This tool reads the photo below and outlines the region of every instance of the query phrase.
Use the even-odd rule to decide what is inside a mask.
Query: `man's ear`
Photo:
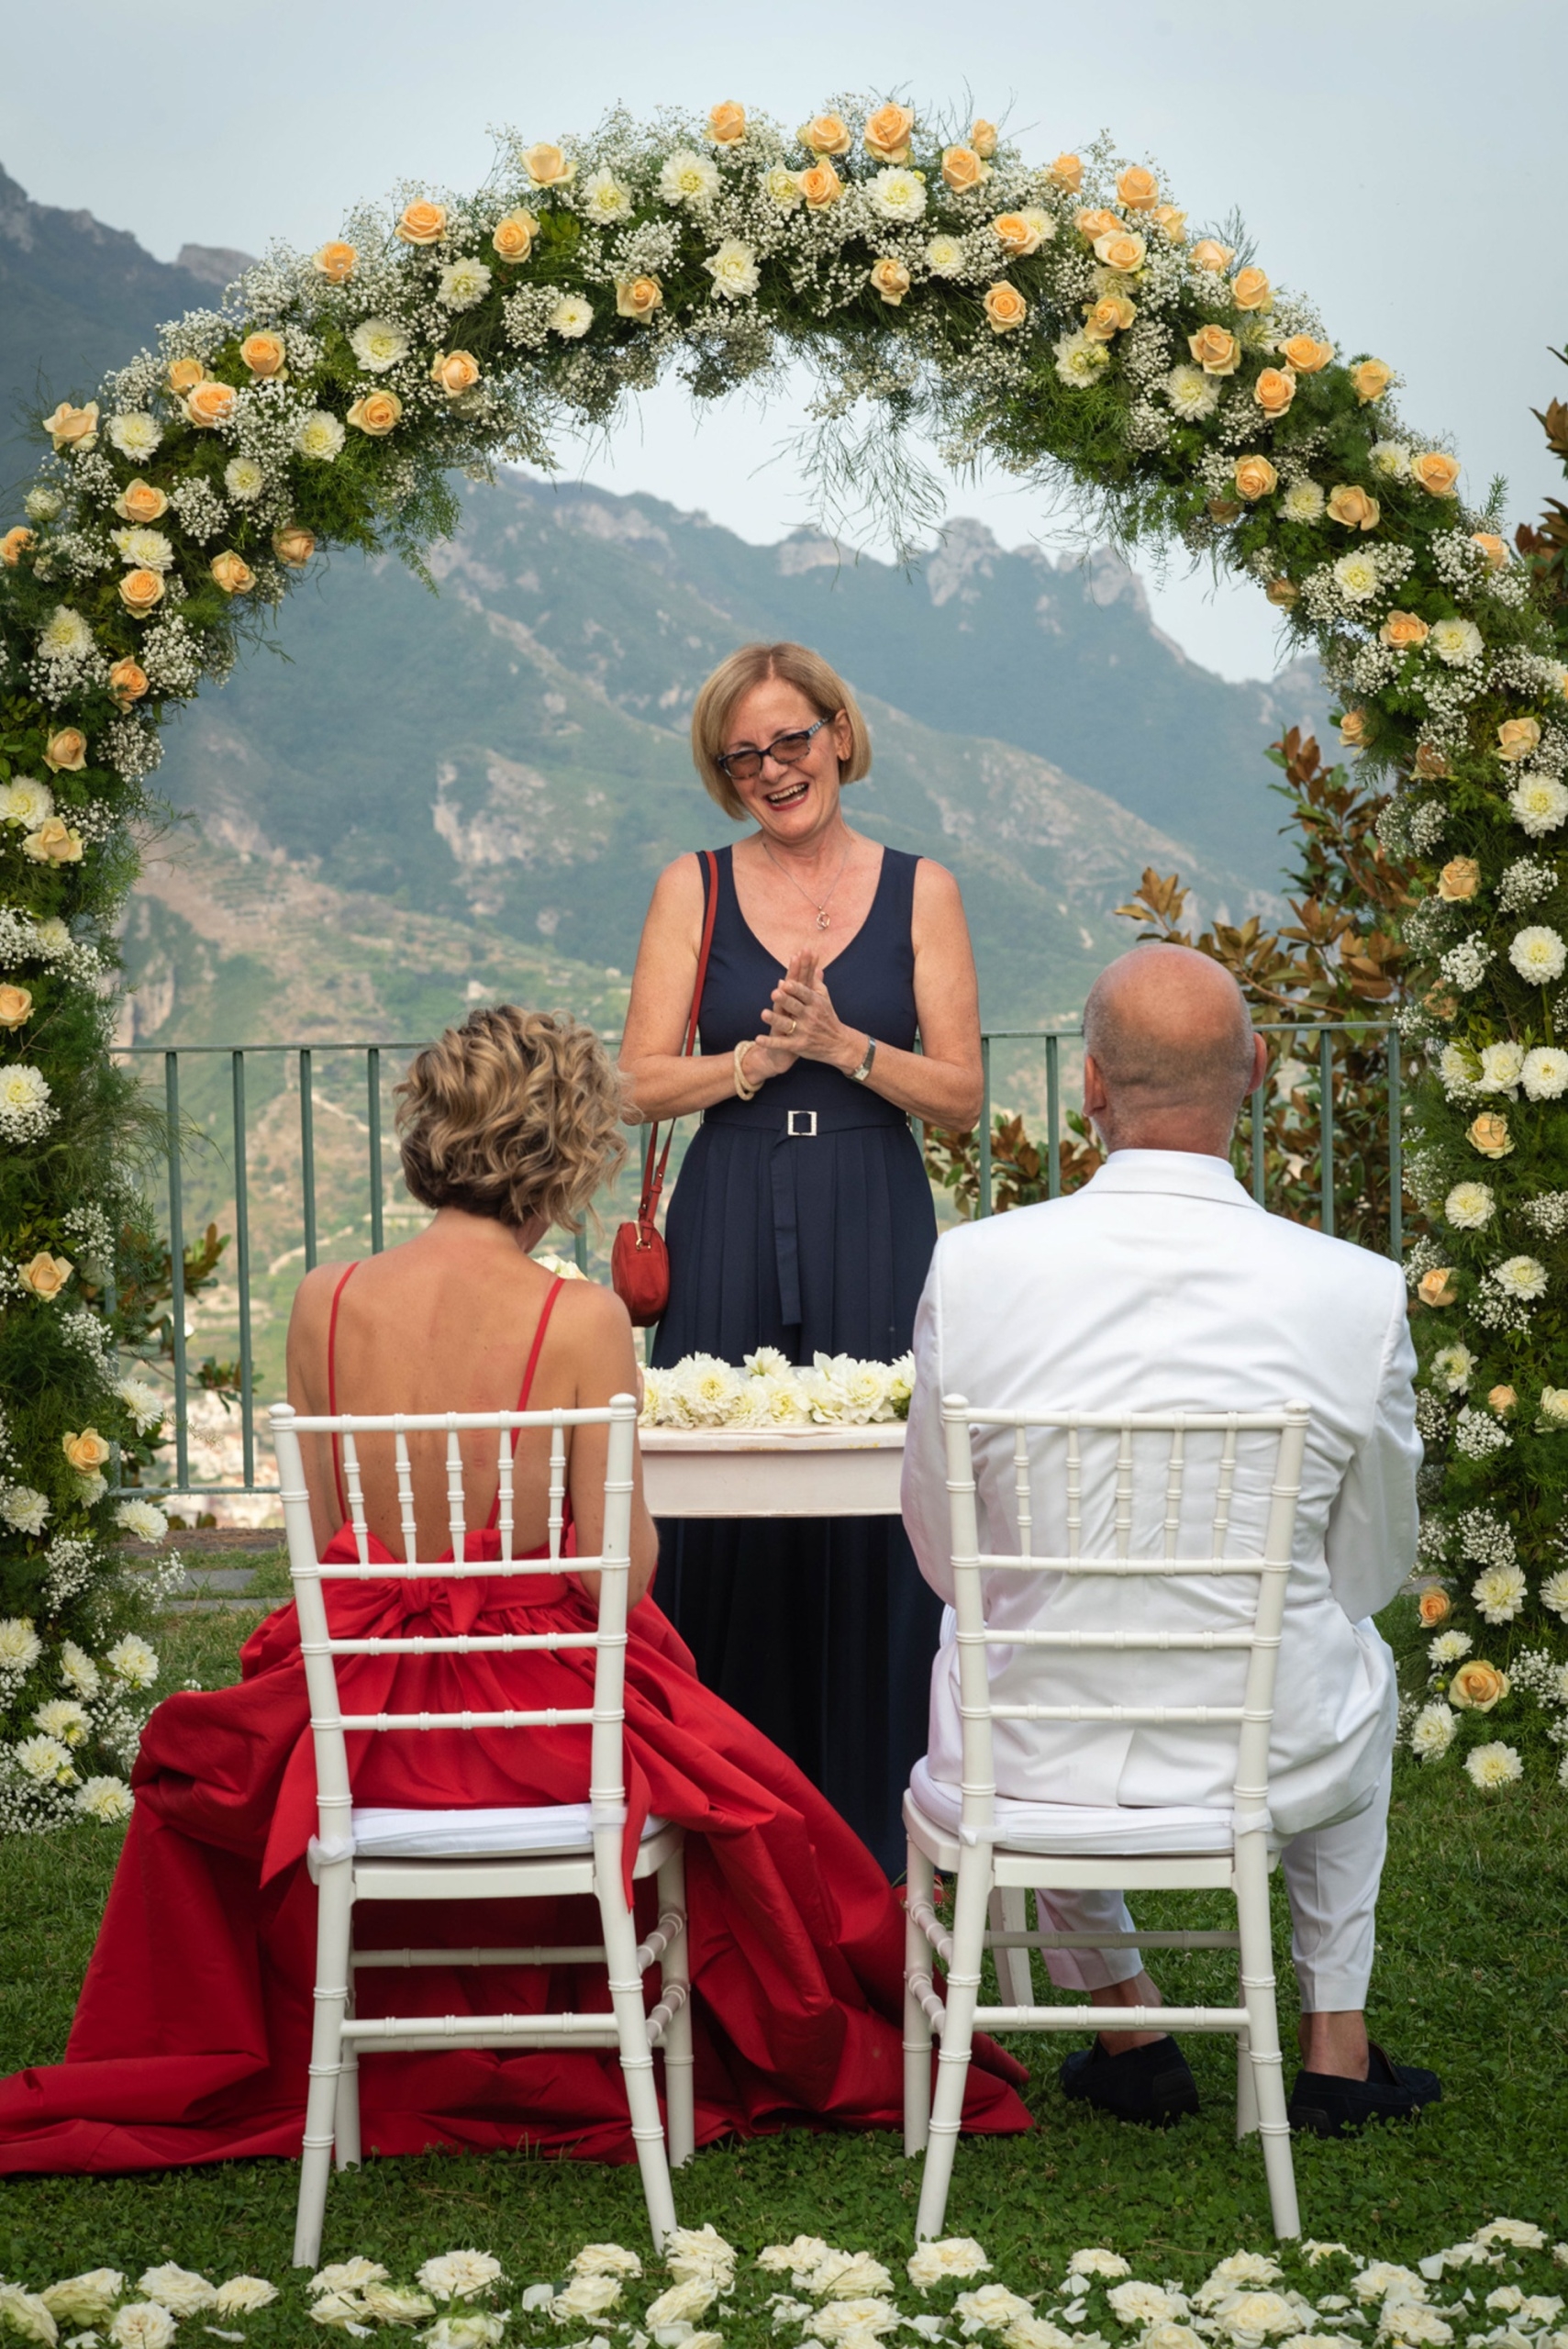
[[[1249,1094],[1255,1092],[1263,1082],[1267,1072],[1268,1061],[1268,1046],[1266,1038],[1262,1035],[1254,1035],[1252,1075],[1248,1088]]]
[[[1101,1073],[1093,1055],[1085,1052],[1084,1066],[1084,1106],[1085,1116],[1091,1119],[1096,1119],[1107,1106],[1108,1097]]]

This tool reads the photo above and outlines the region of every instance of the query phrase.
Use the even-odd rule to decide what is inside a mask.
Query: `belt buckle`
[[[817,1112],[814,1109],[793,1109],[786,1112],[786,1138],[815,1138],[817,1133]],[[797,1119],[809,1122],[796,1123]]]

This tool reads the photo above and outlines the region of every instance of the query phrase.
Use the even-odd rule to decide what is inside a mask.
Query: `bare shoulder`
[[[933,860],[923,856],[917,859],[914,887],[914,901],[917,913],[937,918],[963,918],[962,900],[958,882],[949,869]]]
[[[614,1289],[593,1280],[565,1280],[555,1308],[554,1325],[561,1333],[586,1345],[628,1339],[631,1326],[627,1306]]]
[[[700,911],[703,900],[703,886],[700,852],[687,851],[662,868],[656,882],[651,901],[653,909],[666,914],[687,914],[695,909]]]
[[[329,1316],[331,1300],[341,1280],[357,1260],[319,1263],[303,1277],[295,1293],[291,1319],[295,1330],[324,1325]]]

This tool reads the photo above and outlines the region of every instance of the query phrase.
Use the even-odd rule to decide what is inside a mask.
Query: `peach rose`
[[[193,390],[203,379],[205,372],[200,362],[194,358],[184,357],[171,361],[166,371],[166,379],[169,390],[176,395],[183,395]]]
[[[1190,258],[1195,266],[1215,274],[1222,273],[1234,258],[1234,249],[1227,247],[1211,239],[1201,239],[1193,246]]]
[[[272,541],[273,551],[279,561],[292,567],[299,567],[308,563],[314,554],[316,542],[314,533],[300,525],[288,525],[273,531]]]
[[[912,109],[890,102],[876,109],[866,121],[863,132],[863,144],[868,154],[881,163],[890,165],[901,164],[908,159],[915,116]]]
[[[999,137],[997,126],[984,118],[977,118],[973,122],[968,143],[984,161],[990,161],[995,154]]]
[[[499,259],[510,265],[518,265],[529,258],[539,228],[538,217],[524,209],[516,209],[496,223],[492,234],[493,247]]]
[[[239,357],[255,378],[262,380],[281,375],[286,363],[286,350],[282,337],[271,331],[256,331],[247,336],[240,345]]]
[[[984,313],[994,333],[998,335],[1021,328],[1029,315],[1029,305],[1024,296],[1007,281],[1000,281],[987,289],[983,303]]]
[[[1416,775],[1424,780],[1444,779],[1449,775],[1450,770],[1445,754],[1430,744],[1419,744],[1417,750],[1414,764]]]
[[[1438,894],[1443,901],[1452,903],[1468,901],[1476,896],[1480,884],[1480,868],[1477,860],[1464,855],[1450,859],[1439,874]]]
[[[164,492],[139,477],[128,484],[116,502],[116,510],[126,521],[143,526],[150,525],[161,519],[168,509],[169,501]]]
[[[439,242],[446,233],[448,214],[446,206],[422,200],[406,205],[394,232],[400,240],[416,247],[428,247]],[[536,153],[550,153],[559,157],[559,150],[532,150]],[[524,157],[525,167],[531,168],[528,157]]]
[[[1388,388],[1393,379],[1393,370],[1380,360],[1369,359],[1355,365],[1351,372],[1351,381],[1359,401],[1367,404],[1378,399]]]
[[[51,415],[44,419],[43,428],[50,436],[56,454],[72,449],[84,453],[95,446],[99,409],[95,401],[80,407],[61,400]]]
[[[1497,1160],[1512,1153],[1514,1146],[1506,1117],[1497,1112],[1489,1111],[1479,1114],[1467,1130],[1467,1138],[1478,1153],[1489,1159]]]
[[[1289,337],[1281,347],[1281,354],[1294,372],[1298,374],[1318,373],[1330,362],[1334,355],[1332,344],[1304,334]]]
[[[1437,1586],[1430,1586],[1421,1592],[1418,1600],[1418,1616],[1422,1626],[1427,1629],[1435,1629],[1449,1618],[1452,1610],[1452,1602],[1447,1592]]]
[[[1410,476],[1433,496],[1456,495],[1461,465],[1457,459],[1444,451],[1429,451],[1413,456],[1410,462]]]
[[[1155,206],[1151,217],[1171,243],[1179,243],[1185,241],[1186,212],[1170,203]]]
[[[1265,415],[1273,417],[1285,414],[1294,399],[1296,387],[1296,377],[1290,370],[1269,367],[1262,371],[1253,386],[1253,398]]]
[[[1479,531],[1472,533],[1472,541],[1479,551],[1488,570],[1494,573],[1499,572],[1505,568],[1508,560],[1507,547],[1502,538],[1495,533]]]
[[[1502,721],[1497,728],[1498,756],[1506,762],[1514,763],[1524,759],[1538,750],[1541,737],[1541,729],[1539,720],[1527,717]]]
[[[815,117],[804,127],[800,133],[801,143],[818,158],[841,156],[849,153],[852,141],[848,126],[838,114],[828,113]]]
[[[1376,528],[1381,517],[1379,503],[1359,486],[1340,484],[1331,491],[1328,498],[1326,509],[1329,518],[1345,527],[1367,532]]]
[[[1418,1296],[1422,1303],[1433,1308],[1450,1306],[1457,1300],[1457,1290],[1453,1287],[1451,1268],[1434,1268],[1422,1275],[1418,1286]]]
[[[0,1028],[13,1030],[24,1025],[31,1015],[33,1001],[31,992],[24,986],[8,983],[0,985]]]
[[[1081,159],[1075,154],[1064,151],[1057,157],[1048,168],[1046,175],[1051,184],[1064,192],[1075,194],[1082,190],[1083,168]]]
[[[41,1250],[28,1263],[17,1267],[18,1276],[26,1286],[40,1299],[51,1300],[61,1293],[74,1270],[71,1261]]]
[[[869,273],[869,282],[883,301],[892,306],[899,306],[911,286],[910,273],[903,262],[892,257],[884,257],[876,262]]]
[[[1237,492],[1243,500],[1251,503],[1273,493],[1279,484],[1275,467],[1262,454],[1251,454],[1237,459],[1234,468],[1234,477]]]
[[[1098,237],[1094,241],[1094,250],[1097,259],[1107,268],[1124,275],[1131,274],[1143,265],[1147,250],[1145,240],[1138,232],[1116,228]]]
[[[397,395],[385,390],[369,393],[354,403],[347,414],[347,423],[372,437],[384,437],[393,431],[402,416],[402,402]]]
[[[1369,729],[1366,712],[1361,708],[1346,711],[1339,722],[1339,730],[1342,743],[1351,747],[1360,747],[1367,741]]]
[[[991,224],[993,232],[1005,251],[1011,257],[1028,257],[1039,250],[1046,232],[1040,223],[1049,217],[1036,213],[1032,218],[1021,213],[1013,212],[997,216]]]
[[[1193,358],[1207,375],[1227,376],[1234,373],[1240,362],[1240,346],[1235,336],[1227,329],[1215,324],[1207,324],[1188,338],[1188,348]]]
[[[128,708],[149,692],[149,681],[145,673],[137,662],[128,657],[116,662],[109,670],[108,684],[112,696],[122,709]]]
[[[36,542],[35,531],[24,526],[14,526],[0,538],[0,562],[7,567],[17,567],[22,554]]]
[[[990,167],[969,147],[960,144],[944,149],[941,160],[941,175],[948,187],[958,194],[978,188],[990,174]]]
[[[1265,586],[1265,597],[1272,605],[1284,609],[1290,609],[1299,598],[1299,590],[1287,576],[1281,575],[1269,580]]]
[[[255,584],[254,575],[250,567],[237,552],[230,550],[221,551],[213,558],[209,565],[209,573],[216,584],[229,596],[249,592]]]
[[[448,397],[456,398],[471,391],[479,382],[482,371],[475,355],[464,350],[456,350],[450,352],[438,352],[431,362],[430,379]],[[639,279],[634,282],[639,286],[652,288],[652,299],[639,311],[622,311],[622,315],[643,316],[647,310],[657,306],[661,296],[655,280]],[[368,424],[361,428],[373,431],[378,429]],[[619,310],[621,289],[617,288],[617,306]],[[390,424],[380,429],[389,430]]]
[[[1108,344],[1118,332],[1124,331],[1133,324],[1137,315],[1136,306],[1124,295],[1108,295],[1103,297],[1085,312],[1084,332],[1093,340]]]
[[[1422,645],[1429,633],[1429,624],[1418,616],[1399,610],[1393,610],[1388,615],[1379,631],[1381,641],[1392,650],[1402,651]]]
[[[815,209],[826,209],[840,199],[843,192],[843,185],[830,161],[821,160],[797,175],[797,183],[802,195],[808,207]]]
[[[1153,174],[1142,166],[1130,166],[1118,174],[1116,185],[1118,201],[1126,208],[1136,211],[1151,211],[1158,201],[1158,184]]]
[[[200,429],[215,429],[227,419],[233,408],[237,395],[233,387],[220,382],[205,379],[195,384],[185,396],[183,405],[187,419]]]
[[[730,101],[718,103],[710,111],[708,121],[710,137],[714,143],[723,146],[730,146],[740,143],[746,136],[746,115],[744,106],[737,102]]]
[[[326,243],[317,250],[313,258],[315,269],[332,284],[340,285],[351,273],[357,262],[357,250],[350,243],[334,239]]]
[[[1509,1692],[1508,1677],[1483,1658],[1470,1658],[1457,1665],[1451,1676],[1448,1692],[1449,1703],[1456,1709],[1489,1712]]]
[[[1103,207],[1084,207],[1075,214],[1074,225],[1092,245],[1100,236],[1125,231],[1125,224],[1116,212]]]
[[[72,727],[60,729],[50,736],[43,755],[44,763],[54,773],[81,771],[85,768],[87,744],[84,733],[78,728]]]
[[[1207,501],[1207,511],[1210,518],[1218,525],[1227,526],[1238,520],[1243,508],[1234,498],[1215,495]]]
[[[23,852],[32,862],[59,863],[82,862],[83,846],[80,833],[70,828],[59,816],[50,816],[23,840]]]
[[[150,569],[138,567],[128,571],[118,582],[118,591],[123,604],[133,615],[143,616],[151,611],[161,602],[165,592],[162,575]]]
[[[71,1466],[80,1474],[88,1475],[97,1472],[106,1464],[110,1456],[110,1445],[94,1428],[89,1427],[78,1433],[66,1433],[62,1439],[62,1450]]]
[[[1502,1417],[1517,1408],[1518,1400],[1517,1390],[1510,1385],[1504,1384],[1496,1386],[1489,1391],[1486,1398],[1488,1406],[1497,1416]]]
[[[1263,309],[1271,306],[1273,299],[1272,284],[1265,273],[1257,267],[1247,267],[1239,273],[1231,286],[1232,298],[1237,307],[1249,312]]]
[[[642,321],[648,320],[662,303],[662,292],[658,281],[653,276],[643,274],[630,280],[617,283],[616,288],[616,307],[618,316]]]

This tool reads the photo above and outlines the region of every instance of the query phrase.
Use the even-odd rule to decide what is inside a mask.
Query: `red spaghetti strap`
[[[527,1410],[536,1371],[550,1320],[559,1295],[564,1285],[564,1276],[558,1276],[553,1282],[543,1306],[526,1365],[521,1386],[515,1408],[519,1412]],[[498,1486],[487,1523],[487,1530],[495,1530],[498,1520],[500,1492]],[[511,1442],[512,1453],[515,1459],[520,1430],[513,1430]]]
[[[331,1304],[327,1353],[328,1416],[337,1417],[335,1364],[335,1345],[339,1302],[343,1289],[357,1265],[357,1260],[347,1267],[335,1287]],[[347,1523],[349,1516],[341,1473],[339,1438],[335,1431],[330,1439],[335,1481],[340,1522]]]

